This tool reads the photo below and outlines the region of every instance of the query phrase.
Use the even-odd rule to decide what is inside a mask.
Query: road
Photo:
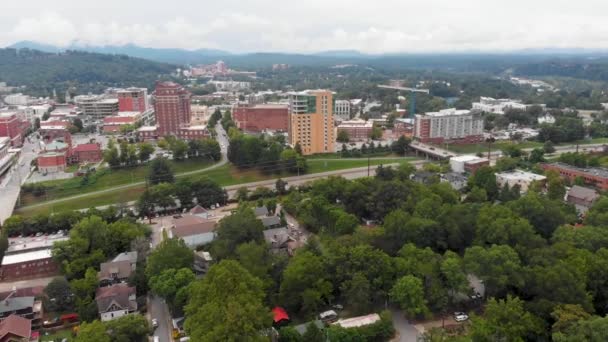
[[[415,326],[408,321],[405,317],[403,312],[400,309],[392,308],[390,309],[392,317],[393,325],[395,329],[399,336],[391,341],[393,342],[417,342],[418,335],[418,331]]]
[[[118,190],[124,190],[138,186],[145,185],[144,181],[131,183],[125,185],[108,188],[101,190],[58,199],[39,203],[24,207],[21,209],[27,209],[64,202],[65,201],[77,199],[92,196],[99,195],[110,192],[114,192]],[[212,170],[224,165],[228,162],[227,153],[228,142],[225,130],[220,125],[216,125],[217,138],[220,143],[222,156],[221,160],[217,163],[209,167],[187,172],[179,173],[174,176],[178,177],[192,175]]]
[[[163,299],[157,296],[149,295],[148,302],[148,314],[151,321],[152,318],[156,318],[158,322],[158,327],[154,331],[154,336],[158,336],[160,342],[168,342],[172,341],[171,335],[172,329],[171,317],[169,313],[168,307]]]
[[[31,135],[30,137],[26,138],[21,149],[21,153],[18,160],[14,164],[7,173],[0,187],[0,225],[5,220],[12,215],[12,212],[18,200],[21,186],[25,181],[29,175],[31,167],[31,162],[36,156],[40,148],[38,141]]]

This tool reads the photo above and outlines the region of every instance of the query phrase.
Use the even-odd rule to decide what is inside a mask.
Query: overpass
[[[458,156],[459,154],[452,152],[448,150],[426,144],[416,141],[412,141],[409,147],[415,150],[417,155],[421,154],[431,159],[440,159],[438,160],[448,159],[455,156]]]

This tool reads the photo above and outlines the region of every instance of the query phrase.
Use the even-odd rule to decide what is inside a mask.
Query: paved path
[[[397,333],[398,333],[398,337],[392,340],[392,342],[417,342],[418,332],[415,326],[408,321],[405,317],[403,313],[400,309],[392,308],[390,309],[392,317],[393,325]]]
[[[168,307],[163,299],[157,296],[150,295],[148,302],[148,315],[150,316],[150,320],[156,318],[158,322],[158,327],[154,331],[153,336],[158,336],[160,342],[171,342],[172,340],[171,336],[172,328],[171,317],[169,313]]]

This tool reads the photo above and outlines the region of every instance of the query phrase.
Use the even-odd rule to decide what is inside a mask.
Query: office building
[[[351,102],[348,100],[337,100],[335,101],[334,110],[334,115],[336,119],[341,121],[348,120],[350,119],[351,109]]]
[[[436,143],[440,144],[446,141],[454,142],[469,143],[479,142],[483,140],[483,132],[484,122],[481,113],[467,110],[457,110],[452,108],[439,111],[416,115],[414,130],[414,137],[424,143]]]
[[[101,120],[105,117],[115,115],[119,112],[119,100],[115,98],[106,98],[105,95],[79,95],[74,98],[75,103],[85,116],[87,116],[93,120]]]
[[[171,135],[177,136],[180,127],[190,124],[191,118],[191,114],[190,101],[191,93],[180,85],[172,82],[157,82],[154,94],[157,129],[157,135],[160,137]]]
[[[19,113],[15,112],[2,112],[0,115],[0,137],[9,137],[12,147],[20,147],[25,137],[24,134],[30,124],[21,120]]]
[[[146,88],[133,88],[120,89],[116,91],[116,95],[118,99],[119,111],[122,112],[145,112],[148,108],[148,96]]]
[[[472,103],[472,109],[481,111],[489,113],[499,114],[503,114],[510,109],[525,110],[530,107],[535,105],[530,104],[526,105],[526,104],[521,103],[521,100],[504,99],[496,99],[489,97],[481,97],[479,102]],[[547,105],[541,104],[539,106],[544,109]]]
[[[287,105],[271,104],[260,104],[262,105],[246,106],[240,106],[235,108],[232,115],[235,122],[238,128],[244,131],[249,132],[278,131],[287,132],[289,125],[289,109]]]
[[[337,128],[337,132],[345,131],[348,135],[350,141],[364,141],[369,139],[371,135],[373,128],[373,121],[357,120],[349,120],[347,121],[343,121],[339,124]]]
[[[4,102],[9,105],[21,105],[25,106],[31,103],[33,99],[28,95],[25,95],[21,93],[16,93],[18,94],[14,94],[6,95],[4,98]]]
[[[335,139],[333,113],[333,95],[331,91],[323,90],[312,90],[314,91],[295,92],[289,94],[290,104],[289,135],[289,142],[293,147],[299,142],[303,155],[308,155],[318,153],[327,153],[334,152],[334,145]]]
[[[587,184],[595,186],[601,190],[605,191],[608,190],[608,169],[596,167],[582,168],[577,167],[562,163],[557,162],[557,163],[542,164],[541,167],[545,170],[554,170],[559,172],[560,176],[567,179],[573,183],[579,177]]]
[[[484,166],[488,166],[491,164],[487,158],[482,158],[472,155],[463,155],[450,158],[450,165],[453,172],[460,173],[475,173],[480,167]]]

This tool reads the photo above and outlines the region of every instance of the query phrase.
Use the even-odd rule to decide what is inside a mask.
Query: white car
[[[469,317],[466,313],[462,312],[455,312],[454,314],[454,318],[456,321],[457,322],[461,322],[465,321],[469,319]]]
[[[154,328],[158,327],[158,320],[155,318],[153,318],[152,321],[152,325]]]

